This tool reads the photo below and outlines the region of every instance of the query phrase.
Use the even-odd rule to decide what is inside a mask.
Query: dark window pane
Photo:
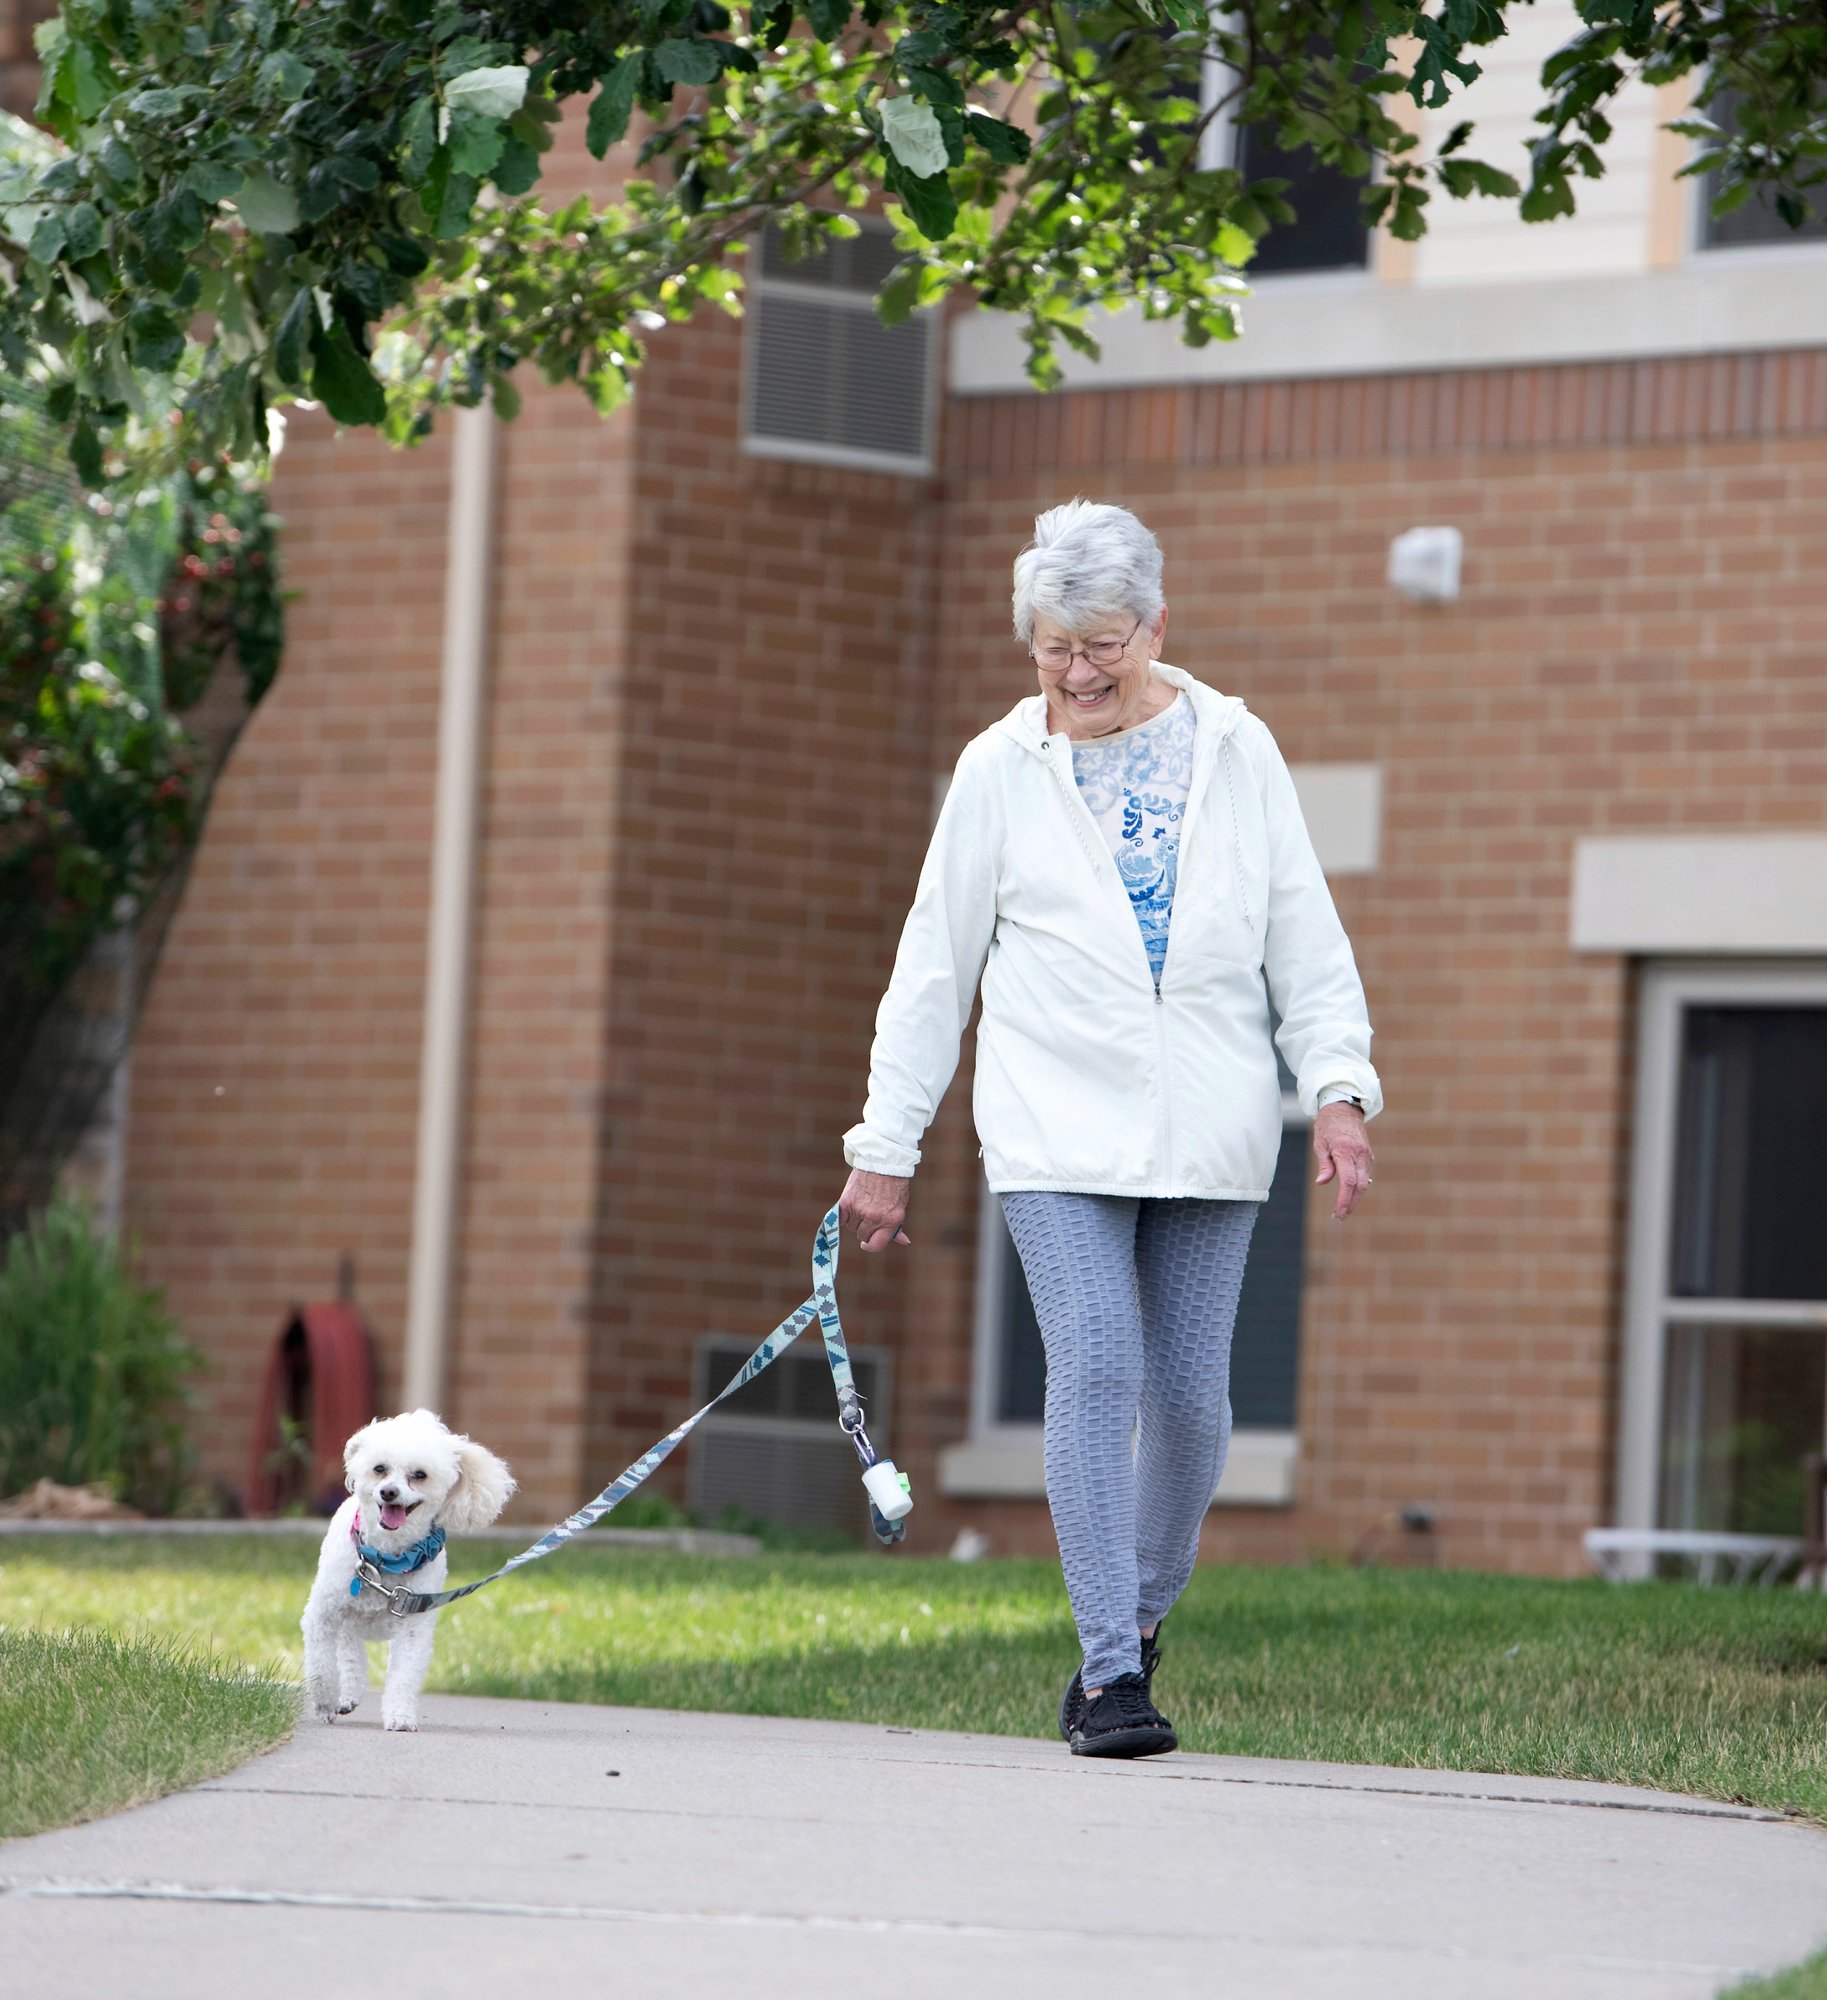
[[[1254,125],[1238,130],[1236,164],[1247,182],[1273,178],[1287,181],[1284,197],[1297,212],[1297,221],[1272,226],[1247,269],[1249,275],[1282,273],[1366,266],[1370,237],[1361,206],[1362,181],[1318,160],[1308,147],[1285,153],[1270,130]]]
[[[1231,1398],[1236,1427],[1287,1430],[1295,1428],[1298,1386],[1298,1356],[1304,1258],[1306,1175],[1310,1130],[1304,1123],[1285,1127],[1273,1187],[1257,1218],[1247,1262],[1232,1351]]]
[[[1714,218],[1710,204],[1719,191],[1719,175],[1714,171],[1705,178],[1700,240],[1709,248],[1818,243],[1827,235],[1827,220],[1818,216],[1808,219],[1799,230],[1792,230],[1777,211],[1768,196],[1759,192],[1730,214]],[[1727,96],[1714,100],[1708,112],[1723,128],[1732,129],[1736,121],[1735,102]],[[1812,198],[1818,207],[1822,192],[1817,190]]]
[[[1827,219],[1816,216],[1806,220],[1800,229],[1790,229],[1767,196],[1757,193],[1739,208],[1719,218],[1710,213],[1710,200],[1717,191],[1717,176],[1709,175],[1706,189],[1708,208],[1703,216],[1702,239],[1707,248],[1738,247],[1777,244],[1818,245],[1827,235]]]
[[[1827,1342],[1814,1330],[1752,1328],[1716,1324],[1675,1326],[1669,1334],[1660,1525],[1671,1528],[1719,1532],[1800,1536],[1805,1526],[1804,1458],[1823,1449],[1823,1413],[1827,1406]]]
[[[1692,1007],[1684,1011],[1669,1289],[1679,1297],[1827,1300],[1827,1231],[1820,1214],[1818,1146],[1827,1124],[1827,1007]]]
[[[1299,1332],[1304,1249],[1305,1171],[1309,1130],[1304,1124],[1285,1128],[1273,1189],[1256,1220],[1233,1341],[1231,1387],[1234,1424],[1240,1428],[1293,1429],[1297,1406]],[[1044,1417],[1045,1371],[1044,1349],[1020,1262],[998,1208],[993,1226],[1002,1234],[1002,1285],[995,1420],[1006,1423],[1039,1422]]]
[[[1006,1423],[1039,1422],[1043,1419],[1046,1369],[1043,1344],[1021,1264],[997,1203],[994,1226],[1001,1234],[1002,1272],[998,1384],[995,1420]]]

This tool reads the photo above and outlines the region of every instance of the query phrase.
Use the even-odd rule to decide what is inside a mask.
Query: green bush
[[[69,1485],[102,1483],[121,1499],[152,1513],[170,1510],[182,1485],[187,1456],[181,1421],[184,1377],[201,1369],[202,1357],[184,1341],[159,1292],[136,1282],[124,1268],[116,1240],[99,1231],[84,1204],[63,1198],[41,1211],[11,1240],[0,1268],[0,1496],[15,1493],[44,1476]]]

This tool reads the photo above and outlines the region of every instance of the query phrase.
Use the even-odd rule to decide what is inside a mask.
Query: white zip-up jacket
[[[942,807],[878,1016],[864,1118],[844,1136],[848,1163],[884,1175],[911,1176],[920,1160],[919,1144],[955,1071],[963,1031],[981,981],[973,1112],[994,1191],[1041,1189],[1129,1196],[1266,1199],[1278,1160],[1283,1118],[1268,1004],[1282,1017],[1276,1037],[1309,1117],[1327,1085],[1345,1085],[1373,1117],[1382,1106],[1363,987],[1280,752],[1268,727],[1245,706],[1167,665],[1153,671],[1194,703],[1197,728],[1165,964],[1159,990],[1116,863],[1073,778],[1071,738],[1048,731],[1044,696],[1032,695],[964,748]]]

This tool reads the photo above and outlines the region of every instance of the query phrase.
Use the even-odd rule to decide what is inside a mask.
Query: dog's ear
[[[379,1420],[371,1420],[369,1424],[352,1435],[346,1442],[343,1455],[345,1471],[344,1485],[346,1490],[353,1493],[355,1489],[354,1467],[358,1459],[366,1453],[367,1439]]]
[[[458,1436],[454,1441],[459,1476],[441,1508],[439,1518],[449,1531],[460,1535],[490,1525],[499,1515],[518,1485],[505,1462],[466,1436]]]

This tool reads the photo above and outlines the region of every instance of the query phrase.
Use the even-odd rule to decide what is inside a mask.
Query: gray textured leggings
[[[1083,1685],[1094,1688],[1139,1668],[1139,1628],[1163,1617],[1186,1586],[1196,1556],[1201,1524],[1221,1473],[1230,1438],[1229,1366],[1231,1338],[1249,1243],[1260,1204],[1252,1201],[1143,1199],[1024,1190],[1000,1198],[1034,1304],[1046,1352],[1045,1478],[1064,1574],[1084,1655]]]

